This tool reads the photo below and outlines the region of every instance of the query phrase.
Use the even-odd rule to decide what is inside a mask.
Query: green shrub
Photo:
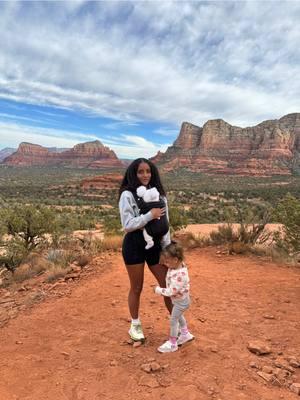
[[[103,219],[103,229],[106,236],[109,235],[120,235],[122,227],[121,224],[120,219],[118,214],[108,214],[110,215],[105,215]]]
[[[218,226],[218,227],[217,231],[212,231],[210,234],[210,238],[212,243],[216,245],[219,245],[228,243],[233,242],[238,240],[238,236],[237,235],[234,231],[232,224],[228,223]]]
[[[279,223],[283,224],[283,232],[277,232],[275,239],[277,246],[283,249],[287,252],[292,254],[300,251],[300,200],[288,193],[278,204],[274,211],[274,215],[276,219]]]
[[[186,216],[184,208],[174,207],[174,206],[169,208],[169,217],[171,228],[175,231],[182,229],[186,227],[188,222],[187,216]]]
[[[2,251],[0,255],[0,266],[4,267],[8,270],[14,273],[15,271],[21,264],[29,252],[24,245],[23,241],[18,238],[14,238],[9,240],[4,243],[2,243],[3,247]]]

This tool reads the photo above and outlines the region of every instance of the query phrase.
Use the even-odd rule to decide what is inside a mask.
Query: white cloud
[[[299,111],[300,83],[295,79],[298,75],[300,54],[300,33],[299,29],[300,7],[299,2],[143,2],[76,2],[0,3],[0,97],[34,104],[53,105],[73,110],[80,109],[88,113],[131,123],[153,120],[180,126],[181,121],[187,121],[200,125],[212,118],[222,118],[233,124],[254,125],[264,119],[278,118],[287,113]]]
[[[50,129],[6,122],[0,122],[0,140],[1,148],[8,147],[15,147],[16,143],[27,142],[37,144],[48,147],[54,146],[59,147],[71,147],[80,142],[96,140],[100,138],[94,135],[84,135],[77,132],[64,131],[55,129]]]
[[[109,123],[105,123],[100,125],[101,127],[107,130],[119,130],[124,128],[125,127],[137,126],[140,125],[136,122],[111,122]]]
[[[118,141],[118,143],[112,144],[104,139],[103,143],[115,151],[119,158],[129,158],[134,159],[142,157],[149,158],[154,156],[159,150],[165,152],[170,144],[159,145],[155,145],[155,144],[148,141],[143,138],[135,136],[125,135],[126,142],[122,142]]]
[[[175,130],[176,129],[159,128],[154,131],[154,133],[155,133],[162,136],[168,137],[172,136],[173,137],[178,135],[178,133],[179,133],[177,129]]]
[[[21,120],[33,122],[38,122],[43,123],[45,121],[44,119],[42,120],[34,118],[26,117],[14,114],[12,114],[4,113],[0,112],[0,118],[14,120]]]

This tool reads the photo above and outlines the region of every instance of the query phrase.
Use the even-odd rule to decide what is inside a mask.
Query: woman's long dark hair
[[[128,167],[126,171],[122,182],[119,191],[119,199],[123,191],[128,190],[134,193],[138,187],[141,186],[141,183],[137,177],[137,173],[139,165],[143,162],[148,164],[150,168],[151,172],[151,178],[149,184],[150,187],[156,187],[160,194],[164,196],[166,195],[166,193],[161,182],[158,169],[152,162],[144,158],[140,158],[133,161]]]

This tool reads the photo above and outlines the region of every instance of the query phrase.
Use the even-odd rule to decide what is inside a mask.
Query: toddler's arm
[[[158,286],[156,286],[155,291],[156,294],[162,295],[166,297],[170,297],[175,295],[180,292],[179,288],[175,285],[171,284],[168,288],[162,288]]]
[[[168,288],[162,288],[158,286],[156,286],[155,289],[155,293],[159,295],[162,295],[168,297],[172,296],[172,292],[170,287]]]
[[[187,271],[178,271],[178,273],[177,273],[171,277],[171,281],[169,286],[166,288],[162,288],[158,286],[155,287],[155,293],[161,295],[168,297],[175,296],[178,294],[182,294],[188,291],[189,289],[189,279]]]

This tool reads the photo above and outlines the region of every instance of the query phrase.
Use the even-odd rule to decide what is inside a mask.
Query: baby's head
[[[173,241],[170,244],[164,248],[161,253],[162,264],[163,264],[168,268],[176,269],[176,268],[180,267],[184,259],[184,255],[183,248],[177,243]]]

